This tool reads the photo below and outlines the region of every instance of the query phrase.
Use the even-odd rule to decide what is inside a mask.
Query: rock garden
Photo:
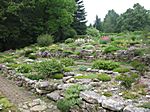
[[[10,50],[0,54],[0,74],[1,76],[14,82],[19,88],[24,88],[29,91],[36,95],[40,98],[46,99],[46,102],[40,99],[36,99],[31,102],[25,102],[19,105],[18,108],[21,112],[88,112],[150,112],[150,43],[150,36],[144,37],[141,32],[134,32],[132,33],[108,34],[95,39],[91,36],[82,36],[75,39],[69,38],[63,43],[52,44],[52,45],[45,47],[41,47],[38,45],[33,45],[20,49],[14,50]],[[0,110],[6,109],[4,108],[10,105],[6,105],[7,101],[6,99],[0,96]]]

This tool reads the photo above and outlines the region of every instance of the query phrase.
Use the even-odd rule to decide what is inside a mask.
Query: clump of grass
[[[130,69],[128,68],[122,67],[118,67],[120,68],[117,68],[113,70],[114,72],[125,73],[130,71]]]
[[[123,93],[123,98],[128,99],[137,99],[139,96],[136,92],[126,91],[124,92]]]
[[[112,95],[112,93],[110,92],[104,92],[103,95],[107,97],[111,97]]]
[[[147,102],[145,103],[139,106],[147,109],[150,109],[150,102]]]
[[[98,78],[99,80],[104,82],[111,81],[111,76],[110,76],[106,74],[98,74]]]

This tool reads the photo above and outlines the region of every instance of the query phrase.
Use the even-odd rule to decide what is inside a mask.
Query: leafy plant
[[[60,74],[56,74],[51,77],[54,79],[61,79],[65,76],[64,75],[59,73]]]
[[[98,79],[101,81],[106,82],[111,80],[111,76],[110,76],[106,74],[98,74]]]
[[[135,92],[134,92],[127,91],[123,92],[123,97],[126,99],[137,99],[139,97],[137,93]]]
[[[84,66],[80,66],[79,69],[81,71],[86,71],[88,67]]]
[[[55,59],[50,59],[52,60],[47,60],[36,64],[36,71],[40,74],[45,76],[49,76],[49,77],[57,73],[62,73],[63,69],[63,67],[61,63]]]
[[[54,41],[53,36],[49,35],[50,34],[46,34],[44,35],[40,35],[37,39],[37,43],[41,46],[47,46],[51,45]]]
[[[75,42],[74,41],[74,39],[70,38],[66,39],[65,42],[66,44],[71,43]]]
[[[17,67],[17,71],[21,73],[27,73],[32,72],[33,67],[32,66],[31,64],[22,64]]]
[[[130,69],[128,68],[122,67],[118,67],[120,68],[117,68],[113,70],[114,72],[125,73],[130,71]]]
[[[42,75],[38,74],[35,74],[31,73],[33,74],[29,73],[24,75],[26,76],[24,77],[26,77],[32,80],[38,80],[46,78]]]
[[[75,64],[73,59],[69,58],[63,58],[65,59],[61,59],[61,61],[60,61],[62,65],[66,66],[64,67],[73,66]]]
[[[145,108],[150,109],[150,102],[147,102],[141,105],[139,106]]]
[[[63,112],[69,112],[69,110],[70,108],[80,104],[81,100],[79,97],[80,92],[86,89],[85,87],[78,84],[76,84],[71,86],[65,91],[64,98],[64,99],[59,100],[57,103],[57,105],[58,109],[59,109]]]
[[[104,49],[104,53],[109,53],[119,50],[121,50],[121,48],[114,46],[110,45],[112,46],[109,46]]]
[[[112,93],[110,92],[104,92],[103,95],[107,97],[111,97],[112,95]]]
[[[98,69],[111,70],[112,70],[119,67],[121,65],[119,63],[111,61],[105,60],[97,60],[93,63],[92,68]]]
[[[139,76],[138,75],[138,74],[133,73],[129,75],[123,74],[116,76],[116,78],[115,79],[119,81],[121,81],[121,85],[125,87],[126,88],[131,88],[132,84],[133,83],[137,80]]]

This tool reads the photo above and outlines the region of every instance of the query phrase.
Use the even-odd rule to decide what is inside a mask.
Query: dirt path
[[[31,100],[35,99],[35,96],[34,96],[30,93],[24,89],[20,88],[11,81],[1,76],[0,77],[0,90],[13,104],[17,106],[21,103],[27,102],[29,101],[33,101]]]

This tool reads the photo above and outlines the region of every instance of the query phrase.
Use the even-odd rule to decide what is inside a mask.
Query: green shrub
[[[119,75],[115,77],[116,80],[121,81],[121,85],[128,89],[131,88],[132,84],[133,83],[137,80],[139,76],[137,75],[139,74],[133,73],[131,74],[130,75],[130,76],[125,74]]]
[[[118,67],[120,68],[117,68],[113,70],[114,72],[125,73],[130,71],[130,69],[128,68],[122,67]]]
[[[92,68],[98,69],[111,70],[112,70],[119,67],[121,65],[119,63],[111,61],[105,60],[98,60],[94,62],[92,66]]]
[[[92,27],[91,28],[87,28],[87,29],[86,33],[87,31],[87,35],[94,37],[98,37],[100,35],[99,30],[95,29],[97,28]]]
[[[121,49],[121,48],[114,46],[109,46],[104,49],[104,53],[110,53]]]
[[[123,97],[126,99],[136,99],[140,96],[135,92],[126,91],[124,92],[123,93]]]
[[[150,109],[150,102],[147,102],[143,104],[139,107],[147,108],[145,109]]]
[[[37,59],[37,56],[34,54],[29,54],[28,57],[30,59]]]
[[[81,71],[85,71],[89,68],[85,66],[84,66],[80,66],[79,69]]]
[[[132,66],[137,70],[142,73],[144,73],[147,69],[147,67],[143,64],[141,62],[134,60],[136,61],[131,62],[131,66]]]
[[[100,40],[99,43],[102,44],[107,44],[108,42],[104,40]]]
[[[22,64],[17,67],[17,71],[21,73],[27,73],[32,72],[33,67],[29,64]]]
[[[31,49],[28,49],[24,51],[24,56],[27,57],[32,53],[35,51]]]
[[[64,75],[59,73],[60,74],[56,74],[51,77],[54,79],[61,79],[65,76]]]
[[[68,43],[73,43],[74,41],[74,39],[70,38],[66,39],[65,41],[66,45]]]
[[[46,78],[42,75],[38,74],[34,74],[28,73],[30,74],[25,74],[25,78],[26,77],[32,80],[38,80]]]
[[[58,109],[59,109],[63,112],[69,112],[70,108],[80,104],[81,100],[79,97],[80,92],[86,89],[85,87],[78,84],[77,84],[70,86],[65,92],[64,97],[65,98],[57,101],[57,105]]]
[[[64,72],[69,72],[73,71],[73,69],[69,67],[64,67]]]
[[[60,61],[62,65],[66,66],[64,67],[73,66],[75,64],[73,59],[69,58],[63,58],[65,59],[61,59],[61,61]]]
[[[98,78],[99,80],[104,82],[111,81],[111,76],[110,76],[106,74],[98,74]]]
[[[51,45],[54,41],[53,36],[46,34],[44,35],[40,35],[37,39],[37,43],[41,46],[47,46]]]
[[[44,61],[36,64],[36,71],[40,74],[45,76],[49,76],[49,77],[57,73],[62,73],[63,69],[63,67],[61,63],[55,59],[51,59],[51,60]]]

